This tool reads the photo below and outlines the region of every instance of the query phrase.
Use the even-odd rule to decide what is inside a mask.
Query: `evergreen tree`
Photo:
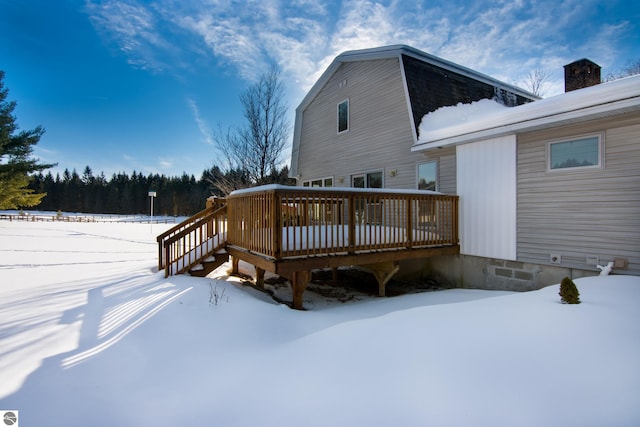
[[[184,173],[180,176],[172,177],[156,174],[145,176],[140,172],[135,172],[130,176],[125,173],[113,174],[110,180],[102,173],[96,177],[91,168],[86,165],[81,176],[74,170],[65,169],[62,175],[56,174],[55,180],[50,171],[46,176],[41,172],[34,175],[29,185],[30,190],[48,194],[41,200],[40,209],[48,211],[80,212],[88,213],[135,214],[148,215],[150,206],[148,192],[152,190],[158,192],[154,202],[154,215],[190,216],[205,208],[207,198],[212,195],[212,183],[228,178],[239,179],[248,179],[241,171],[229,172],[225,175],[216,167],[204,172],[198,181],[195,176]],[[287,174],[286,168],[279,173],[273,173],[274,182],[280,182]]]
[[[40,126],[28,131],[20,131],[13,113],[16,106],[16,101],[7,102],[8,90],[4,88],[4,71],[0,70],[0,209],[11,209],[38,205],[45,194],[36,192],[29,186],[31,179],[29,174],[47,169],[55,165],[47,164],[42,164],[32,157],[33,146],[37,144],[45,130]]]
[[[561,282],[559,295],[560,294],[562,302],[568,304],[580,304],[579,293],[577,287],[573,281],[568,277],[564,277]]]

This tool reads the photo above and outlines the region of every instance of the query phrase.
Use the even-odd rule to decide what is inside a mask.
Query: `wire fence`
[[[152,220],[149,216],[139,215],[108,215],[104,214],[98,215],[62,214],[58,213],[48,214],[16,213],[0,213],[0,220],[13,221],[36,222],[84,222],[89,223],[106,222],[129,223],[152,224],[167,224],[180,222],[183,217],[153,217]]]

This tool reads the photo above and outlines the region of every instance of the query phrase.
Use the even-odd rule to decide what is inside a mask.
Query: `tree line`
[[[140,172],[133,171],[130,175],[124,172],[114,174],[108,180],[103,172],[95,176],[90,166],[86,166],[81,176],[75,169],[71,171],[67,169],[61,174],[39,172],[33,176],[28,188],[37,194],[45,194],[36,209],[46,211],[119,214],[150,214],[150,199],[148,194],[151,190],[157,192],[154,201],[154,215],[179,216],[190,216],[205,208],[206,199],[211,196],[223,197],[225,194],[220,190],[221,184],[229,181],[250,183],[248,176],[240,170],[231,170],[224,172],[216,166],[204,171],[199,179],[184,172],[181,176],[168,177],[162,174],[152,174],[144,175]],[[273,172],[266,180],[274,183],[289,184],[288,167],[284,165],[282,169]]]
[[[90,166],[86,166],[81,175],[75,170],[66,170],[61,174],[44,173],[57,164],[42,164],[32,157],[33,149],[45,131],[41,126],[29,131],[19,131],[13,112],[17,102],[6,100],[9,91],[3,85],[4,72],[0,70],[0,209],[33,208],[48,211],[125,214],[150,214],[149,191],[155,191],[154,215],[189,216],[205,208],[207,198],[213,195],[224,196],[236,189],[271,183],[292,184],[288,176],[288,167],[279,168],[282,151],[289,136],[289,125],[286,119],[286,108],[283,103],[284,91],[278,70],[273,68],[242,94],[241,99],[247,124],[217,134],[216,145],[227,161],[224,170],[216,165],[204,171],[199,179],[185,173],[177,178],[156,174],[145,175],[135,171],[130,175],[124,172],[113,174],[109,180],[102,172],[95,176]]]

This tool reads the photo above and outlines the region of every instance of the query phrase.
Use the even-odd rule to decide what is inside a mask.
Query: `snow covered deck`
[[[233,192],[226,200],[209,208],[158,237],[159,249],[159,269],[164,268],[166,276],[187,271],[207,258],[223,252],[233,257],[233,268],[237,272],[239,259],[256,266],[257,285],[262,286],[265,270],[287,278],[292,282],[294,308],[302,308],[302,294],[308,283],[312,270],[353,265],[363,266],[371,270],[378,280],[380,295],[384,295],[386,282],[398,271],[398,260],[459,253],[458,230],[458,197],[434,192],[411,190],[371,190],[348,188],[311,188],[271,185]]]
[[[256,266],[259,286],[265,270],[291,279],[294,297],[293,307],[302,308],[302,293],[308,282],[311,270],[351,265],[363,266],[371,269],[380,284],[380,294],[384,295],[384,285],[397,270],[397,262],[402,259],[459,253],[458,230],[458,197],[434,192],[411,190],[393,190],[383,189],[369,190],[350,188],[308,188],[271,185],[233,192],[227,199],[227,250],[237,264],[237,260],[243,260]]]

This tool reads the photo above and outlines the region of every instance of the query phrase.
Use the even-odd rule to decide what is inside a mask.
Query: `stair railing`
[[[227,230],[227,204],[221,206],[217,205],[211,206],[165,232],[157,237],[158,247],[158,270],[165,269],[165,276],[183,273],[215,253],[225,246]]]

